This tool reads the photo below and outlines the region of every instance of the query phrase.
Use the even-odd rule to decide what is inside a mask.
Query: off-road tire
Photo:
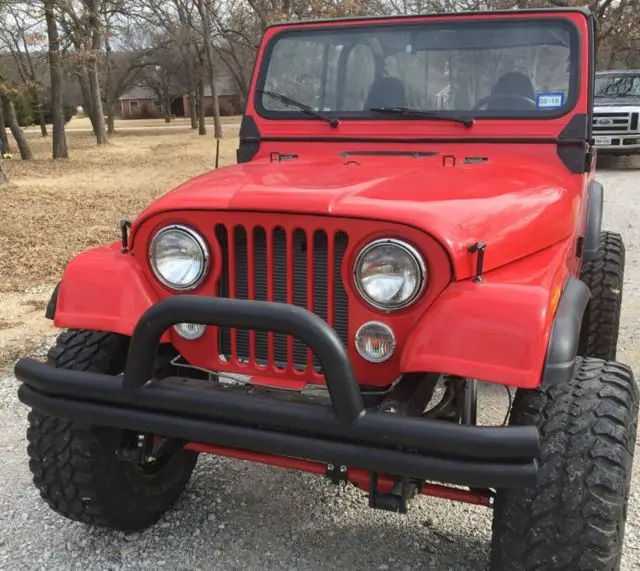
[[[540,429],[542,450],[536,484],[529,489],[498,490],[494,511],[491,566],[491,571],[566,571],[570,570],[611,571],[619,569],[626,518],[638,412],[638,391],[631,370],[624,365],[590,358],[578,359],[575,375],[569,383],[550,387],[541,391],[518,390],[510,416],[510,425],[534,425]]]
[[[596,259],[585,263],[581,272],[580,278],[590,288],[591,296],[584,319],[582,329],[583,333],[580,344],[579,354],[586,357],[593,357],[611,361],[616,359],[617,346],[623,286],[625,261],[625,248],[621,235],[613,232],[602,232],[599,251]]]
[[[27,434],[29,462],[34,482],[41,496],[54,511],[72,520],[127,531],[142,529],[154,523],[176,501],[188,482],[197,460],[198,453],[180,450],[147,469],[119,460],[115,454],[122,441],[122,431],[112,428],[95,426],[45,415],[35,410],[29,413]],[[128,338],[105,332],[73,330],[59,336],[57,343],[49,352],[48,362],[55,367],[112,374],[120,374],[125,361]]]

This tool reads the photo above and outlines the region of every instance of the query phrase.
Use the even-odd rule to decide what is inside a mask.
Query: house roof
[[[219,96],[228,96],[238,94],[238,89],[236,83],[230,72],[226,69],[216,70],[215,80]],[[153,90],[145,86],[134,86],[119,97],[119,101],[126,100],[149,99],[154,100],[158,98]],[[211,88],[208,80],[205,80],[204,93],[205,97],[211,96]],[[183,87],[177,89],[176,95],[186,94],[188,89]]]
[[[238,89],[232,75],[227,69],[216,70],[215,77],[216,85],[219,97],[221,95],[225,96],[237,94]],[[211,92],[210,81],[205,82],[204,94],[206,97],[211,96]]]
[[[134,86],[134,87],[122,94],[119,100],[126,100],[149,99],[153,100],[157,99],[155,93],[152,89],[142,86]]]

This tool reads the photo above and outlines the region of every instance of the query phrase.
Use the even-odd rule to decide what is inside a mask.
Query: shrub
[[[63,104],[64,122],[68,123],[71,119],[77,112],[76,107],[71,105]],[[51,110],[48,104],[44,104],[44,115],[45,123],[49,124],[53,124],[53,118]]]
[[[19,125],[23,127],[39,124],[39,110],[38,105],[34,98],[29,94],[22,91],[14,91],[9,94],[14,106]],[[63,104],[64,122],[68,123],[77,112],[76,106]],[[48,102],[43,102],[44,119],[46,124],[52,124],[53,120],[51,110]]]
[[[10,97],[14,105],[19,125],[22,127],[33,125],[35,118],[34,107],[28,95],[18,91],[11,93]]]

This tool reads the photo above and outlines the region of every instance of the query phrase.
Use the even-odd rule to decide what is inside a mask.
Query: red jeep
[[[199,453],[210,453],[326,475],[336,483],[350,482],[368,492],[370,506],[403,513],[416,493],[484,505],[494,509],[491,569],[610,570],[620,565],[637,420],[638,394],[630,368],[615,362],[625,251],[620,235],[601,230],[603,188],[594,178],[595,155],[591,141],[594,73],[594,18],[582,9],[562,9],[300,22],[271,26],[264,35],[240,133],[238,164],[201,175],[151,204],[132,224],[122,224],[122,241],[87,251],[70,261],[46,311],[57,327],[66,329],[44,363],[26,357],[16,364],[20,400],[29,406],[28,451],[35,484],[52,509],[74,520],[125,530],[149,527],[171,506],[187,484]],[[508,426],[476,426],[484,383],[503,384],[510,398]]]

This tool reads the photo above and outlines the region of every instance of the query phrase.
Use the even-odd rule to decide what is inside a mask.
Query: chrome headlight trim
[[[179,224],[173,224],[162,227],[153,237],[149,246],[148,254],[150,265],[155,276],[161,283],[172,290],[181,291],[188,291],[197,288],[202,282],[208,274],[210,261],[210,255],[209,248],[205,239],[195,230],[187,226]],[[181,285],[177,285],[165,279],[159,271],[153,257],[154,246],[163,235],[169,231],[177,231],[182,232],[194,240],[201,250],[203,257],[203,264],[196,278],[187,284]]]
[[[362,324],[358,329],[354,338],[356,350],[360,356],[369,363],[378,364],[388,361],[394,354],[397,347],[397,339],[393,328],[389,325],[380,321],[369,321]],[[360,339],[364,330],[370,327],[378,327],[384,330],[392,339],[390,351],[382,357],[377,359],[367,355],[361,350],[358,342]]]
[[[357,256],[353,270],[353,277],[356,288],[361,297],[370,305],[378,309],[388,312],[395,311],[406,308],[415,302],[420,296],[426,287],[427,281],[427,268],[424,259],[417,249],[408,243],[402,240],[394,238],[381,238],[373,241],[364,246]],[[389,245],[389,244],[402,249],[412,257],[418,269],[419,275],[419,284],[414,293],[408,299],[401,303],[395,304],[382,304],[370,298],[360,283],[359,275],[362,263],[366,255],[373,249],[381,245]]]

